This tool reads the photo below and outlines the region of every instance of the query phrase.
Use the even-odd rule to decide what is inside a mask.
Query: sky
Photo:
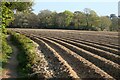
[[[108,0],[110,1],[104,0],[36,0],[34,1],[34,5],[33,7],[34,11],[33,12],[37,14],[42,10],[48,9],[49,10],[53,11],[62,12],[66,10],[73,11],[71,12],[78,11],[82,11],[86,8],[89,8],[93,10],[100,16],[104,16],[112,14],[114,14],[118,15],[118,1],[120,0]]]

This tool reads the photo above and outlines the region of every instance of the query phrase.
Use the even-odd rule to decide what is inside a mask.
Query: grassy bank
[[[9,59],[12,52],[12,48],[10,46],[7,42],[7,35],[3,34],[5,33],[0,33],[2,34],[1,37],[2,35],[1,39],[2,39],[0,43],[2,44],[1,49],[2,47],[1,52],[3,53],[0,53],[0,60],[2,64],[1,69],[4,69],[5,65],[8,63],[8,59]]]
[[[11,35],[11,39],[14,45],[18,47],[19,51],[17,58],[19,62],[18,69],[19,74],[18,72],[18,74],[23,77],[28,76],[28,74],[34,73],[33,72],[33,71],[32,67],[36,61],[36,60],[35,56],[36,58],[35,49],[36,47],[34,43],[33,45],[33,43],[30,39],[25,36],[18,33],[13,32],[9,32]]]
[[[6,69],[5,66],[8,62],[12,52],[12,48],[11,47],[8,43],[7,40],[7,34],[3,33],[1,27],[0,30],[0,37],[1,35],[0,40],[0,76],[3,74]]]

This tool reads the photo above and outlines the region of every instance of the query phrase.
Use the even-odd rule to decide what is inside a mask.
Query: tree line
[[[118,17],[114,14],[109,15],[111,16],[98,16],[96,12],[95,11],[88,8],[85,8],[83,12],[81,11],[77,11],[73,12],[66,10],[63,12],[58,13],[54,11],[55,12],[53,12],[49,10],[41,10],[37,15],[31,11],[32,12],[27,13],[21,12],[15,12],[14,17],[14,21],[12,21],[8,27],[21,28],[34,28],[51,29],[68,29],[83,30],[87,30],[102,31],[106,30],[107,31],[117,31],[119,30],[118,23],[119,17]]]

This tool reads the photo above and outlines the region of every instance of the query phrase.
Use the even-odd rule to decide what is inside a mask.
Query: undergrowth
[[[1,42],[2,46],[2,51],[1,52],[3,53],[0,53],[0,57],[1,55],[0,60],[2,64],[2,68],[4,68],[6,64],[7,64],[9,59],[12,52],[12,49],[10,45],[8,44],[7,39],[7,35],[3,33],[0,34],[2,34],[2,38]]]
[[[18,63],[19,61],[18,68],[19,75],[23,77],[28,76],[28,74],[31,74],[33,72],[32,67],[34,64],[36,60],[35,59],[36,54],[35,53],[35,48],[36,46],[35,45],[30,39],[23,35],[18,33],[9,31],[9,32],[11,35],[11,39],[13,44],[18,47],[19,51],[18,56],[17,54]]]

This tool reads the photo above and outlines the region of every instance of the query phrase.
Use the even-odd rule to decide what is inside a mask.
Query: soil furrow
[[[107,44],[100,43],[98,42],[94,42],[89,40],[77,39],[78,40],[84,41],[87,42],[96,44],[108,47],[113,48],[119,50],[120,49],[119,46],[117,46],[109,44],[105,43]]]
[[[68,48],[75,52],[76,53],[88,60],[94,64],[102,69],[106,72],[110,74],[112,76],[116,78],[120,78],[119,73],[120,75],[120,65],[117,64],[111,61],[101,57],[89,52],[75,46],[61,41],[55,39],[51,39],[51,40],[63,45]]]
[[[54,72],[55,76],[53,77],[60,78],[71,78],[69,77],[75,78],[79,78],[80,79],[80,77],[78,77],[78,76],[74,70],[73,70],[71,66],[69,66],[69,65],[59,54],[46,43],[43,41],[37,38],[30,38],[32,39],[38,43],[38,44],[42,46],[41,49],[42,47],[42,52],[43,50],[45,57],[46,55],[47,60],[50,64],[50,65],[52,68]]]
[[[69,75],[69,70],[65,70],[67,69],[63,67],[61,60],[62,58],[65,62],[66,64],[66,61],[69,67],[70,65],[70,69],[71,69],[81,78],[91,78],[110,79],[118,79],[120,78],[119,73],[120,75],[120,67],[119,62],[120,58],[118,42],[117,36],[116,38],[110,37],[106,33],[104,34],[108,36],[104,36],[101,32],[100,34],[96,36],[94,36],[99,33],[95,32],[93,33],[97,33],[94,35],[90,35],[92,34],[90,31],[90,34],[85,32],[81,31],[82,32],[75,32],[59,30],[26,30],[18,29],[17,32],[18,32],[24,35],[24,34],[28,36],[29,37],[36,39],[40,39],[36,42],[40,44],[42,48],[42,52],[43,52],[45,56],[52,56],[50,57],[51,58],[47,57],[47,61],[48,61],[52,69],[54,67],[60,63],[62,64],[60,65],[63,69],[62,70],[58,67],[54,72],[56,76],[60,78],[62,76],[58,74],[61,73],[68,75]],[[57,62],[55,65],[54,61]],[[111,33],[110,33],[111,35],[113,34]],[[56,57],[57,55],[57,59]]]
[[[107,52],[103,50],[92,47],[87,45],[75,42],[69,40],[58,38],[54,38],[68,43],[69,43],[73,45],[78,46],[78,47],[91,52],[105,58],[114,62],[118,64],[120,64],[120,61],[119,63],[120,59],[120,56]]]
[[[103,50],[113,53],[120,56],[120,54],[118,49],[111,48],[106,46],[96,44],[84,41],[72,39],[73,38],[63,38],[61,39],[66,39],[72,41],[79,43],[80,43],[90,46]],[[57,37],[52,37],[55,38]]]
[[[107,74],[108,76],[108,74],[104,72],[104,71],[97,67],[93,64],[80,56],[68,49],[61,45],[57,43],[52,41],[45,38],[40,38],[43,40],[51,46],[57,51],[59,50],[60,52],[61,50],[60,54],[73,68],[78,74],[80,77],[85,78],[103,78],[101,77],[106,78],[104,77],[108,78]]]

